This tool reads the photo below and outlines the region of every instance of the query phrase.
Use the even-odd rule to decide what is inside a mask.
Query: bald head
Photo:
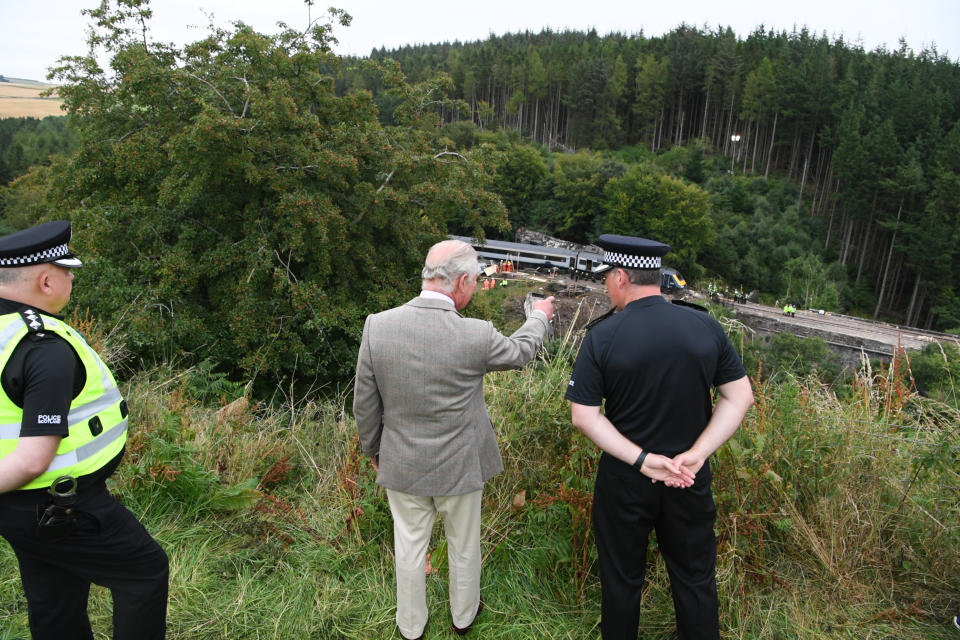
[[[51,262],[20,267],[0,269],[0,297],[30,305],[48,313],[58,314],[69,300],[72,289],[73,270]]]
[[[458,278],[465,274],[472,278],[476,277],[478,268],[476,252],[470,245],[458,240],[445,240],[432,246],[428,252],[422,272],[423,287],[447,293],[453,291]]]

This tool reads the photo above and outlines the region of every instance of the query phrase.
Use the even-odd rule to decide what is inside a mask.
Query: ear
[[[42,265],[37,271],[34,282],[38,292],[44,296],[48,296],[56,293],[56,283],[52,275],[53,268],[48,265]]]
[[[53,290],[50,282],[50,276],[49,271],[45,269],[38,270],[38,272],[35,281],[38,288],[41,293],[48,294]]]
[[[614,275],[613,273],[614,284],[618,287],[622,286],[622,278],[624,274],[623,270],[619,268],[615,268]]]

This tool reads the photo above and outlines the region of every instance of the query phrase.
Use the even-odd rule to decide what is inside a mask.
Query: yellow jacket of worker
[[[41,327],[28,327],[24,318],[18,312],[0,316],[0,372],[5,368],[15,348],[30,331],[51,332],[63,338],[78,355],[85,369],[86,381],[80,393],[71,403],[68,418],[69,435],[63,438],[48,469],[38,477],[19,489],[31,489],[47,487],[57,478],[64,475],[79,477],[89,474],[103,467],[121,451],[125,443],[128,424],[127,409],[113,376],[108,367],[80,334],[60,320],[43,314],[35,315],[43,322]],[[0,385],[0,459],[15,451],[19,438],[23,411],[8,396]]]

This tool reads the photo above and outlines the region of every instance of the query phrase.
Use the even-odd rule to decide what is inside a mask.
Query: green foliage
[[[713,487],[718,509],[718,581],[723,635],[818,640],[824,637],[893,636],[910,640],[951,638],[944,612],[955,611],[960,587],[954,561],[960,551],[957,504],[950,489],[958,484],[956,410],[898,390],[900,373],[895,368],[860,371],[840,396],[818,379],[779,374],[754,384],[757,403],[733,438],[712,457]],[[199,367],[191,373],[160,369],[139,373],[125,390],[131,409],[131,433],[126,457],[111,487],[163,545],[172,561],[168,636],[171,640],[229,638],[385,638],[395,634],[391,519],[385,495],[367,461],[359,456],[355,426],[344,409],[345,397],[318,403],[279,393],[276,405],[249,404],[244,397],[206,407],[191,397],[192,389],[219,386],[218,376],[204,385]],[[483,504],[484,598],[487,608],[472,633],[511,640],[596,637],[601,592],[590,525],[590,503],[597,452],[569,423],[569,405],[563,398],[576,348],[575,334],[552,343],[549,356],[520,371],[487,375],[484,389],[505,463],[505,472],[486,484]],[[672,599],[666,570],[653,539],[644,594],[643,634],[665,640],[675,635]],[[27,636],[27,618],[14,555],[6,544],[0,550],[0,614],[9,637]],[[447,567],[440,523],[430,545],[432,572],[426,579],[431,626],[448,620]],[[95,635],[109,635],[112,606],[108,591],[95,586],[89,601]]]
[[[814,308],[835,311],[839,303],[837,283],[830,280],[819,256],[812,254],[808,254],[791,259],[785,264],[784,269],[787,282],[786,299],[799,301],[801,308]]]
[[[607,214],[604,220],[604,231],[612,233],[655,238],[671,246],[669,263],[692,277],[699,276],[696,260],[700,248],[710,244],[712,237],[709,196],[705,191],[695,185],[689,185],[669,176],[653,174],[634,169],[620,177],[610,180],[606,187],[606,206]]]
[[[921,353],[912,355],[910,359],[910,369],[918,391],[922,394],[954,407],[960,409],[960,347],[952,343],[934,343],[926,347]]]
[[[49,116],[42,119],[32,118],[0,118],[0,187],[5,186],[15,178],[24,174],[32,166],[49,164],[52,155],[68,156],[77,148],[77,141],[75,132],[67,126],[67,118],[60,116]]]
[[[255,378],[264,390],[285,377],[328,383],[351,377],[363,316],[405,300],[416,290],[425,248],[450,232],[478,235],[507,226],[501,200],[487,189],[499,156],[484,144],[462,153],[444,151],[433,105],[444,100],[450,77],[439,73],[411,85],[394,64],[368,65],[386,92],[398,97],[391,118],[399,127],[382,127],[372,96],[364,90],[337,96],[334,81],[345,64],[329,50],[332,23],[318,22],[306,33],[290,30],[268,37],[239,22],[231,31],[217,30],[180,50],[149,40],[147,3],[126,2],[88,12],[97,23],[90,42],[112,54],[110,71],[103,71],[92,57],[66,58],[54,74],[65,84],[59,89],[79,135],[79,151],[57,178],[46,206],[74,220],[76,249],[85,258],[84,283],[73,291],[76,306],[94,308],[109,324],[123,318],[134,354],[147,362],[178,358],[212,362],[233,377]]]
[[[717,230],[714,241],[701,250],[701,262],[707,270],[747,290],[758,289],[765,294],[783,299],[789,295],[806,294],[808,280],[815,285],[816,295],[810,299],[822,297],[823,307],[835,309],[839,302],[839,292],[846,284],[845,274],[832,267],[824,267],[816,249],[822,231],[818,220],[798,215],[790,187],[780,181],[725,177],[708,180],[706,188],[711,194],[713,223]],[[786,265],[797,259],[794,265],[812,264],[813,275],[790,278]]]
[[[817,377],[827,383],[832,383],[841,379],[842,363],[822,339],[813,337],[805,338],[786,333],[780,333],[770,337],[768,342],[752,341],[744,354],[744,364],[754,376],[761,372],[765,379],[782,379],[786,376],[807,377]]]
[[[501,198],[509,214],[512,225],[516,227],[529,226],[534,220],[534,208],[537,202],[542,200],[549,195],[547,180],[548,169],[544,157],[538,150],[528,145],[510,144],[503,151],[503,162],[497,169],[497,174],[492,183],[492,188]]]
[[[411,46],[372,53],[375,60],[392,59],[418,81],[443,70],[454,80],[449,94],[469,104],[469,116],[441,105],[439,115],[451,123],[467,118],[483,130],[500,130],[565,155],[607,148],[620,162],[645,164],[633,151],[644,148],[668,175],[701,185],[711,193],[717,219],[733,214],[744,218],[716,221],[719,244],[698,248],[714,254],[695,261],[713,275],[775,297],[787,293],[780,270],[790,259],[817,255],[825,265],[839,261],[851,282],[835,284],[838,305],[874,317],[886,316],[911,325],[955,329],[960,318],[957,225],[957,166],[943,159],[957,156],[960,140],[953,131],[960,117],[960,65],[932,48],[914,51],[904,42],[894,50],[868,50],[800,28],[789,32],[758,29],[750,34],[681,25],[663,35],[552,31],[505,34],[477,42]],[[589,240],[599,232],[585,212],[591,207],[594,219],[605,215],[594,194],[606,180],[566,180],[564,168],[552,172],[552,195],[510,212],[523,225],[572,240]],[[784,227],[772,244],[734,246],[751,232],[752,217],[761,207],[765,217]],[[716,173],[750,176],[742,185],[724,188]],[[771,187],[752,188],[768,179]]]
[[[608,180],[620,176],[625,168],[622,164],[612,159],[606,160],[598,153],[581,152],[576,154],[555,156],[553,167],[553,199],[565,205],[555,216],[558,234],[562,237],[581,242],[598,234],[600,221],[597,212],[603,208],[605,186]]]

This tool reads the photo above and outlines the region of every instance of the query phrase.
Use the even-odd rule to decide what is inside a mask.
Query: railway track
[[[795,316],[786,316],[781,310],[753,303],[738,303],[724,301],[749,326],[760,325],[773,333],[778,325],[781,332],[788,332],[800,335],[817,335],[836,345],[851,348],[864,347],[868,354],[889,355],[899,347],[909,350],[920,350],[935,342],[953,342],[959,344],[957,336],[926,330],[858,318],[840,314],[826,313],[822,315],[816,311],[798,310]]]
[[[820,337],[833,347],[856,354],[862,351],[871,357],[889,358],[898,347],[910,351],[918,351],[933,343],[953,342],[960,345],[960,338],[949,334],[864,319],[836,313],[821,313],[810,310],[798,310],[795,316],[787,316],[779,309],[749,302],[739,303],[723,298],[723,303],[746,325],[762,333],[791,333],[796,335]],[[572,279],[568,277],[519,272],[516,276],[534,279],[547,285],[554,294],[563,297],[565,288],[571,297],[581,297],[588,295],[598,300],[606,298],[604,283],[583,279]],[[687,295],[694,302],[705,300],[697,294]]]

